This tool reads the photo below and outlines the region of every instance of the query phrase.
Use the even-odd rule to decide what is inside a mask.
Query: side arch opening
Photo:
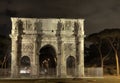
[[[67,75],[72,76],[76,75],[75,74],[75,58],[73,56],[69,56],[67,59],[66,63],[67,69]]]
[[[21,56],[20,63],[20,74],[22,75],[26,75],[24,74],[29,75],[30,75],[31,68],[30,59],[28,56],[23,56],[22,58]]]

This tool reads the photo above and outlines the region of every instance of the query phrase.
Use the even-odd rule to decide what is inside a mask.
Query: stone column
[[[18,54],[18,42],[17,38],[11,37],[12,41],[12,45],[11,58],[11,76],[12,78],[16,78],[19,77],[19,73],[20,73],[19,69],[19,65]]]
[[[61,63],[62,56],[61,49],[61,41],[58,40],[58,49],[57,62],[57,76],[60,77],[61,77],[61,70],[62,72]]]
[[[66,77],[66,63],[65,58],[63,53],[63,49],[61,47],[62,52],[61,50],[61,53],[58,53],[57,62],[57,76],[62,78],[65,77]]]
[[[22,37],[21,36],[23,32],[23,22],[20,20],[15,18],[11,18],[12,24],[12,31],[10,32],[12,32],[10,36],[11,36],[12,44],[12,50],[11,55],[12,59],[11,64],[11,77],[19,77],[20,75],[19,76],[20,72],[20,64],[21,50],[21,43]]]
[[[74,31],[75,37],[76,51],[76,69],[75,74],[76,72],[76,77],[83,77],[84,75],[84,24],[83,26],[84,22],[84,19],[80,19],[82,20],[77,20],[74,25]]]
[[[31,77],[36,78],[40,77],[39,76],[39,56],[38,58],[39,55],[37,53],[37,43],[35,39],[33,46],[33,50],[32,59],[33,59],[31,63]]]
[[[81,38],[80,43],[79,49],[80,47],[79,52],[80,50],[79,58],[78,71],[78,77],[83,77],[84,75],[84,40],[85,39]]]
[[[80,62],[79,69],[80,67],[79,73],[81,74],[79,74],[82,78],[84,75],[84,37],[81,38],[80,49]]]
[[[60,65],[61,69],[61,73],[60,71],[61,74],[61,77],[66,77],[66,63],[64,51],[64,46],[62,42],[61,47],[61,62],[60,60],[61,64],[61,67]]]
[[[58,20],[56,33],[57,41],[56,39],[57,43],[57,49],[58,47],[57,56],[57,76],[60,77],[61,77],[61,42],[62,44],[61,37],[61,33],[62,23],[59,21]]]
[[[80,32],[79,37],[79,58],[78,71],[78,77],[83,77],[84,75],[84,28],[83,30],[84,26],[84,20],[80,20],[79,23],[79,34]]]
[[[60,70],[61,72],[61,56],[59,52],[58,51],[57,60],[57,77],[60,77],[61,75]]]

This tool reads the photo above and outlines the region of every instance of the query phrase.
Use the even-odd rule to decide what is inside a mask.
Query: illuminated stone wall
[[[69,77],[69,75],[67,75],[67,70],[66,61],[69,56],[73,56],[75,59],[75,75],[71,77],[83,77],[84,75],[84,19],[62,19],[64,18],[59,19],[55,19],[51,18],[47,19],[33,18],[11,18],[12,24],[11,38],[12,42],[12,50],[11,54],[12,56],[11,73],[11,77],[20,77],[20,61],[21,57],[26,56],[27,56],[30,58],[31,70],[30,76],[35,77],[39,77],[39,52],[42,47],[49,44],[49,45],[53,46],[56,52],[57,62],[57,66],[56,77]]]

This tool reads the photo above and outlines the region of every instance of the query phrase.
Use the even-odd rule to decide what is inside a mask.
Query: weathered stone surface
[[[42,47],[46,45],[50,45],[53,46],[56,52],[56,61],[57,65],[56,70],[56,76],[61,77],[66,77],[68,76],[66,70],[67,72],[67,63],[66,61],[69,56],[73,56],[75,59],[75,76],[79,77],[84,76],[84,19],[55,19],[49,18],[51,19],[30,18],[11,18],[12,22],[12,30],[11,34],[12,44],[12,53],[11,51],[12,57],[11,76],[13,77],[17,77],[19,76],[20,68],[20,58],[23,56],[29,56],[31,61],[30,60],[31,68],[31,74],[30,72],[31,77],[39,77],[40,64],[38,58],[39,60],[39,52]]]

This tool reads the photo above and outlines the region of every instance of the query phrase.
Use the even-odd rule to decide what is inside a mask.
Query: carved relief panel
[[[33,30],[33,25],[31,21],[30,20],[26,20],[26,25],[25,30]]]
[[[42,22],[39,20],[30,20],[26,19],[28,20],[24,20],[24,33],[30,33],[41,32],[42,30]]]
[[[74,29],[74,21],[66,20],[67,21],[63,21],[62,33],[61,31],[61,33],[63,38],[67,38],[73,36],[74,31],[73,33]]]
[[[40,20],[36,20],[33,25],[34,26],[34,30],[40,31],[41,33],[42,29],[42,22]]]
[[[64,46],[64,50],[65,56],[69,56],[70,55],[74,56],[75,54],[75,47],[73,43],[65,43]]]
[[[71,21],[65,21],[65,30],[70,30],[71,25],[72,27]]]
[[[22,54],[25,55],[29,55],[33,54],[34,45],[31,43],[23,43],[22,46]]]

